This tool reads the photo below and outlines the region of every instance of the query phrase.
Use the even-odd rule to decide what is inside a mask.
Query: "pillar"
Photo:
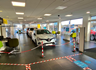
[[[6,28],[4,24],[3,26],[5,27],[2,27],[2,35],[5,39],[6,37]]]
[[[61,34],[61,21],[59,21],[58,24],[58,32],[59,30]]]
[[[47,23],[47,28],[49,31],[49,23]]]
[[[25,24],[22,25],[23,30],[24,32]]]
[[[14,26],[12,22],[10,29],[11,35],[11,37],[14,37]]]
[[[91,16],[84,16],[83,19],[83,25],[81,26],[85,27],[85,41],[90,41],[90,32],[91,26],[91,22],[88,21],[91,20]]]

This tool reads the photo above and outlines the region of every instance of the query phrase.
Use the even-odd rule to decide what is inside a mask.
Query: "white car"
[[[46,29],[35,29],[32,34],[32,40],[37,44],[35,45],[40,45],[43,41],[44,46],[53,46],[54,45],[55,47],[56,40],[55,36],[49,31]]]
[[[28,32],[28,36],[31,37],[32,35],[33,30],[37,28],[29,28]]]

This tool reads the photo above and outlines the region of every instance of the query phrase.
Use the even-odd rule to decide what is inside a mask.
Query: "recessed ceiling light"
[[[42,18],[38,18],[38,20],[42,20]]]
[[[91,12],[89,11],[85,12],[88,14]]]
[[[44,16],[51,16],[51,14],[44,14]]]
[[[23,19],[23,17],[18,17],[18,19]]]
[[[67,17],[71,17],[73,15],[70,14],[68,15],[65,16]]]
[[[66,6],[58,6],[56,9],[62,10],[68,7]]]
[[[0,10],[1,13],[3,11],[1,10]]]
[[[25,7],[25,2],[20,2],[12,1],[12,5],[15,6],[21,7]]]
[[[22,12],[16,12],[16,14],[20,15],[24,15],[24,13]]]

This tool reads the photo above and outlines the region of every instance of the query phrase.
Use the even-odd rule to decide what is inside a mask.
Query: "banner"
[[[5,24],[9,24],[8,23],[6,19],[3,19],[3,23]]]
[[[40,24],[37,24],[37,28],[40,29]]]

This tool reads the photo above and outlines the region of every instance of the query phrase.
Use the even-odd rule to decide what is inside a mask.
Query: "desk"
[[[6,49],[5,42],[7,42],[7,40],[2,40],[3,46],[4,47],[0,48],[0,51],[2,51]]]
[[[70,37],[71,33],[65,32],[64,35],[64,40],[66,40],[70,41]]]

